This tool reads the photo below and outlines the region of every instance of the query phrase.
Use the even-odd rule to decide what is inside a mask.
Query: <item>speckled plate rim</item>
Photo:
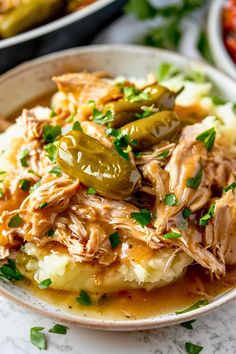
[[[0,49],[1,49],[16,45],[18,44],[44,35],[57,30],[73,23],[90,15],[91,14],[116,1],[117,0],[97,0],[96,2],[88,5],[80,10],[70,14],[64,16],[56,20],[52,21],[47,24],[35,27],[35,29],[29,30],[21,34],[16,35],[10,38],[0,40]]]
[[[126,331],[150,329],[168,326],[178,324],[192,319],[208,313],[222,306],[227,303],[236,299],[236,289],[229,290],[214,299],[207,305],[196,310],[178,315],[174,313],[149,318],[134,320],[125,320],[103,319],[92,318],[65,314],[61,314],[40,308],[22,299],[20,299],[9,290],[5,289],[0,283],[0,294],[9,300],[32,311],[53,319],[72,324],[76,324],[82,327],[96,329],[115,331]],[[163,50],[131,45],[98,45],[66,50],[45,56],[18,66],[0,77],[0,84],[6,80],[12,79],[18,74],[32,69],[45,62],[52,62],[59,58],[65,58],[82,54],[90,55],[94,55],[99,52],[110,53],[115,53],[120,55],[131,52],[136,55],[142,54],[150,58],[157,56],[165,57],[169,60],[179,62],[183,65],[190,63],[196,66],[203,68],[206,73],[217,76],[223,82],[225,87],[229,84],[234,87],[236,93],[236,84],[233,79],[207,64],[195,61],[179,54]]]

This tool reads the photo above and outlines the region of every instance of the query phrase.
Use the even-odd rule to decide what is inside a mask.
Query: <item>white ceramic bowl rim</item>
[[[31,304],[24,300],[20,299],[10,291],[6,289],[3,285],[0,285],[0,294],[6,297],[10,300],[29,309],[40,313],[45,316],[65,322],[77,324],[83,327],[110,330],[132,330],[147,329],[167,326],[176,324],[187,321],[209,312],[223,305],[232,300],[236,299],[236,289],[230,290],[220,295],[207,305],[193,311],[178,315],[172,314],[138,320],[118,320],[98,319],[80,316],[76,317],[69,314],[60,314],[39,308]],[[222,83],[225,82],[223,86],[228,85],[235,87],[236,93],[236,86],[235,81],[211,66],[202,62],[198,62],[179,54],[163,50],[131,45],[95,45],[93,46],[83,47],[63,51],[48,55],[18,66],[0,77],[0,84],[15,77],[19,72],[23,73],[36,67],[41,63],[52,62],[56,59],[84,54],[89,55],[95,55],[97,52],[119,54],[122,58],[122,54],[135,53],[137,56],[141,54],[150,58],[155,55],[159,55],[163,57],[172,58],[171,61],[182,62],[183,65],[189,62],[194,65],[202,67],[208,75],[210,72],[212,76],[217,76]]]
[[[52,21],[47,24],[40,26],[36,27],[35,29],[29,30],[21,34],[12,37],[7,39],[0,40],[0,49],[16,45],[23,42],[36,38],[55,31],[90,15],[91,14],[116,1],[117,0],[97,0],[96,2],[88,5],[80,10],[70,14],[64,16],[56,20]]]
[[[236,66],[230,56],[224,44],[222,34],[222,26],[221,21],[222,11],[224,3],[224,0],[212,0],[211,5],[209,11],[207,25],[207,30],[210,48],[216,64],[219,68],[227,73],[236,79]]]

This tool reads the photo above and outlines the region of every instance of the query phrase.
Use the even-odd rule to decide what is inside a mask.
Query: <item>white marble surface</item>
[[[117,332],[116,333],[82,329],[71,325],[66,335],[60,335],[49,333],[47,335],[48,348],[47,352],[51,354],[149,354],[175,354],[186,353],[184,347],[184,343],[189,341],[203,346],[203,354],[236,354],[236,302],[225,306],[209,315],[196,320],[194,324],[194,330],[189,330],[182,327],[180,325],[167,328],[149,331],[129,332],[125,333]],[[21,308],[14,304],[8,302],[8,301],[0,297],[0,354],[36,354],[40,351],[32,345],[29,340],[29,331],[32,326],[42,326],[48,329],[54,324],[52,320],[45,318]]]

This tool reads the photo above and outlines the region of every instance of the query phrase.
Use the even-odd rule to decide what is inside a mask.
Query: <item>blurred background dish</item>
[[[48,0],[44,6],[44,11],[42,11],[42,4],[40,4],[41,17],[34,1],[31,1],[32,9],[26,7],[22,9],[23,4],[17,9],[10,10],[4,16],[4,0],[0,5],[0,39],[0,69],[1,73],[22,62],[44,54],[71,47],[83,44],[88,41],[100,29],[109,23],[119,12],[126,1],[124,0],[89,0],[85,1],[71,0],[68,2],[68,7],[65,8],[65,1],[59,0],[50,0],[50,6]],[[37,13],[37,18],[27,15],[30,10]],[[18,1],[6,1],[5,5],[9,6]],[[53,19],[53,21],[46,23],[49,19]],[[45,23],[38,27],[34,27],[42,23]],[[55,13],[52,16],[52,7]],[[45,0],[41,0],[38,2],[45,2]],[[36,28],[27,30],[32,27]]]
[[[211,49],[212,55],[217,66],[224,71],[234,78],[236,78],[236,11],[236,0],[213,0],[209,12],[207,28],[208,34],[209,44]]]

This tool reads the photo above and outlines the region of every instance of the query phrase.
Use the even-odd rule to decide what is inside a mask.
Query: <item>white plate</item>
[[[70,50],[50,55],[25,64],[18,67],[0,77],[0,115],[8,116],[18,108],[23,106],[28,102],[56,88],[54,84],[51,80],[52,76],[61,74],[65,72],[86,70],[90,71],[101,70],[105,70],[115,75],[122,75],[130,77],[144,77],[146,74],[155,70],[158,64],[165,62],[173,63],[181,68],[190,68],[201,69],[207,73],[208,77],[212,80],[222,97],[231,100],[235,100],[236,85],[234,81],[219,71],[201,62],[196,62],[189,59],[178,54],[166,51],[136,46],[116,45],[110,46],[93,46]],[[227,292],[212,300],[209,305],[185,314],[177,315],[173,313],[162,316],[156,316],[151,318],[139,320],[107,320],[84,317],[69,313],[61,309],[52,306],[36,298],[19,287],[1,281],[0,292],[11,300],[49,317],[59,320],[78,324],[85,327],[112,330],[128,330],[154,328],[177,324],[191,319],[215,309],[236,298],[236,289]]]

